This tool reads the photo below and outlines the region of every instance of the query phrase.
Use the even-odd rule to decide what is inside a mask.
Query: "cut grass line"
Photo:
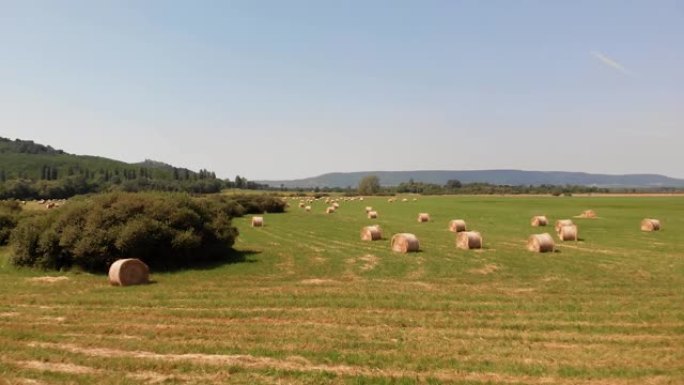
[[[205,364],[240,367],[247,369],[270,369],[282,371],[301,372],[326,372],[341,376],[353,377],[358,376],[377,378],[412,378],[424,381],[431,378],[446,381],[454,381],[458,380],[487,382],[541,384],[577,384],[576,380],[556,377],[541,377],[505,375],[498,373],[468,372],[442,369],[437,371],[424,372],[409,370],[371,368],[362,366],[313,364],[303,357],[294,356],[283,359],[278,359],[241,354],[237,355],[197,354],[162,354],[146,351],[133,351],[105,348],[88,348],[73,344],[39,343],[35,342],[27,344],[31,347],[60,350],[92,357],[105,357],[109,358],[128,357],[139,359],[179,362],[188,362],[201,365]],[[609,383],[618,385],[637,384],[636,380],[653,384],[665,384],[667,380],[660,375],[635,379],[625,379],[611,378]],[[598,385],[608,383],[603,379],[596,380],[587,379],[581,383]]]

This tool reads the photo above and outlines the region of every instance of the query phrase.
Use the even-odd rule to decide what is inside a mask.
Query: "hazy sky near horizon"
[[[253,179],[299,178],[337,171],[504,168],[615,173],[659,173],[684,178],[684,1],[347,1],[60,1],[0,0],[0,136],[33,140],[76,154],[99,155],[132,162],[148,158],[195,169],[206,168],[231,179],[237,174]]]

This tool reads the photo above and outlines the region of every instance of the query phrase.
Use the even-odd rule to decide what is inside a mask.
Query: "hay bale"
[[[254,216],[253,218],[252,216],[251,225],[253,227],[263,227],[264,222],[263,217],[258,216]]]
[[[332,208],[333,207],[336,209],[340,207],[339,203],[335,202],[332,204]]]
[[[326,214],[331,214],[335,212],[335,208],[331,206],[326,208]]]
[[[415,252],[419,251],[419,242],[417,238],[414,234],[406,233],[398,233],[393,236],[391,240],[391,249],[396,252],[406,253],[409,252]]]
[[[305,207],[305,203],[303,202],[299,202],[299,208],[303,208]]]
[[[364,199],[364,197],[359,197],[359,201],[363,201]]]
[[[449,222],[449,231],[458,233],[461,232],[466,231],[466,224],[464,220],[458,219],[454,219]]]
[[[557,220],[555,224],[555,230],[557,234],[563,226],[573,225],[574,223],[569,219],[565,219],[561,220]]]
[[[551,235],[547,233],[540,234],[533,234],[528,238],[527,247],[529,251],[542,253],[547,252],[553,252],[555,247],[554,241]]]
[[[594,218],[596,217],[596,213],[592,210],[585,210],[578,216],[581,218]]]
[[[49,202],[51,203],[48,203],[44,206],[48,209],[51,209],[56,207],[56,204],[54,202]]]
[[[379,216],[378,215],[377,211],[371,211],[367,213],[367,217],[370,219],[375,219]]]
[[[534,216],[531,220],[531,226],[535,227],[546,226],[548,225],[548,220],[546,216]]]
[[[649,232],[654,231],[658,231],[661,229],[661,225],[659,220],[650,218],[646,218],[641,221],[641,230]]]
[[[371,211],[373,211],[373,208],[370,206],[366,206],[365,208],[365,212],[368,213]]]
[[[457,234],[456,245],[458,248],[467,250],[470,249],[482,249],[482,238],[480,232],[470,231],[465,231]]]
[[[392,203],[396,200],[394,198],[390,198],[386,201],[388,201],[388,203]]]
[[[562,241],[577,241],[578,239],[578,233],[577,226],[575,225],[566,225],[561,227],[558,233],[559,239]]]
[[[310,207],[312,206],[306,206],[304,207],[305,211],[310,212],[312,208]]]
[[[361,240],[366,241],[373,241],[382,239],[382,231],[379,225],[375,225],[371,226],[368,226],[364,227],[361,231]]]
[[[408,202],[408,199],[407,198],[403,198],[402,201],[403,202]]]
[[[149,283],[149,268],[145,263],[138,259],[119,259],[110,266],[109,273],[109,278],[110,284],[114,285],[123,286],[143,284]]]
[[[419,213],[418,216],[417,221],[421,223],[425,222],[429,222],[430,218],[429,214],[427,213]]]

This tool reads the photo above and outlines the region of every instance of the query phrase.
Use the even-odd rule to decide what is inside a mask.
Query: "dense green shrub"
[[[240,195],[235,195],[225,196],[223,199],[227,202],[232,200],[236,202],[244,208],[244,213],[247,214],[274,213],[281,213],[285,211],[286,203],[283,199],[272,195],[260,194],[242,194]]]
[[[170,268],[190,265],[195,262],[223,257],[232,245],[238,233],[231,223],[231,217],[242,208],[234,202],[192,198],[186,194],[156,193],[111,193],[73,200],[58,210],[22,220],[12,233],[11,242],[14,248],[12,262],[18,265],[57,269],[74,265],[93,271],[103,271],[115,260],[121,258],[140,258],[153,268]]]
[[[18,201],[0,201],[0,245],[4,245],[8,242],[10,234],[18,222],[21,211],[21,207]]]

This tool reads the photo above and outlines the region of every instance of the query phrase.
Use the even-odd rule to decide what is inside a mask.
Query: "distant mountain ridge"
[[[503,169],[501,170],[469,170],[465,171],[453,170],[382,171],[373,171],[328,173],[315,177],[292,180],[263,180],[257,182],[276,187],[282,186],[286,188],[345,187],[349,186],[356,187],[362,178],[369,175],[377,175],[382,186],[396,186],[411,179],[417,182],[430,183],[443,185],[449,180],[455,179],[465,183],[488,183],[498,185],[568,185],[591,186],[606,188],[643,188],[684,187],[684,179],[678,179],[656,174],[633,174],[617,175],[559,171],[531,171]]]

